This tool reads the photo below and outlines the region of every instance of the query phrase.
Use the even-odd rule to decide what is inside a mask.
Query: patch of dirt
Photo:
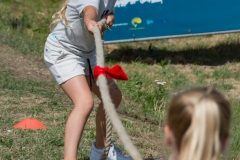
[[[36,59],[30,58],[5,45],[0,45],[0,64],[6,69],[14,70],[17,74],[16,77],[20,78],[21,79],[27,79],[39,81],[39,80],[44,81],[53,80],[53,78],[52,76],[45,65],[43,59]]]
[[[192,80],[193,81],[197,80],[197,76],[193,74],[194,67],[202,71],[206,74],[212,75],[211,74],[216,70],[223,66],[212,66],[202,65],[203,66],[198,65],[188,64],[184,65],[178,64],[173,66],[181,73],[185,75],[187,78]],[[231,84],[233,85],[233,89],[230,89],[224,92],[225,95],[230,98],[235,98],[239,99],[240,97],[239,95],[240,91],[240,81],[237,80],[233,78],[226,78],[224,81],[225,84]],[[240,63],[235,63],[235,62],[233,63],[227,63],[228,68],[230,71],[240,73]],[[205,79],[209,84],[212,83],[217,83],[218,87],[219,88],[222,82],[221,81],[223,80],[219,79],[217,80],[210,77],[211,78]]]

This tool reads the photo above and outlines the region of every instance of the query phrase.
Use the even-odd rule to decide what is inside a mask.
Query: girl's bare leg
[[[76,160],[77,158],[77,153],[78,147],[83,131],[85,125],[90,113],[91,113],[93,106],[93,98],[90,90],[88,84],[84,75],[80,75],[73,78],[69,80],[61,85],[62,88],[68,96],[73,102],[74,104],[74,108],[68,118],[65,129],[65,138],[64,155],[64,159],[67,160]]]
[[[101,102],[98,108],[96,116],[96,148],[102,148],[105,146],[106,136],[106,124],[105,115],[105,111],[103,107],[103,103]],[[108,78],[109,92],[112,99],[112,101],[116,108],[118,107],[122,99],[122,95],[121,92],[116,84],[113,80],[109,79]],[[95,84],[97,83],[93,83],[93,87],[92,88],[93,92],[97,95],[100,100],[101,100],[101,95],[99,89],[99,87]],[[89,76],[85,77],[88,79],[89,79]],[[89,83],[89,80],[88,81]]]

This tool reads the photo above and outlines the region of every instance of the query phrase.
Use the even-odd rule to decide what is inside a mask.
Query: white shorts
[[[95,54],[87,58],[84,58],[71,52],[67,50],[59,43],[57,39],[56,39],[50,35],[49,35],[45,44],[44,53],[44,61],[46,65],[54,77],[58,84],[61,84],[74,77],[80,75],[89,75],[89,64],[87,59],[89,59],[91,68],[93,72],[94,67],[95,69],[96,63],[96,58]]]

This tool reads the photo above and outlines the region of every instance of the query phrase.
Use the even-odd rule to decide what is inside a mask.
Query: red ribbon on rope
[[[99,66],[96,66],[94,70],[94,75],[97,79],[99,75],[102,74],[109,78],[120,80],[128,80],[128,77],[124,71],[119,65],[116,65],[111,68],[105,67],[103,67],[103,68]]]

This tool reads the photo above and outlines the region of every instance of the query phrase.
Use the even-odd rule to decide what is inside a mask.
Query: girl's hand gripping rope
[[[93,34],[93,27],[96,26],[98,27],[100,31],[101,31],[103,27],[101,26],[103,25],[101,25],[94,20],[88,19],[86,20],[85,21],[85,25],[86,29],[90,32],[89,33]]]
[[[110,29],[114,23],[114,17],[111,13],[111,15],[108,15],[104,16],[102,20],[98,22],[95,22],[97,21],[91,19],[85,18],[85,26],[89,32],[89,33],[93,34],[93,26],[97,26],[101,32],[105,32],[103,31],[107,29],[112,30]],[[87,17],[87,16],[88,15],[84,16]]]
[[[114,23],[115,19],[113,14],[109,14],[111,15],[107,15],[102,18],[105,18],[106,20],[106,22],[103,26],[103,30],[109,29],[110,31],[111,29],[109,28],[111,28]]]

